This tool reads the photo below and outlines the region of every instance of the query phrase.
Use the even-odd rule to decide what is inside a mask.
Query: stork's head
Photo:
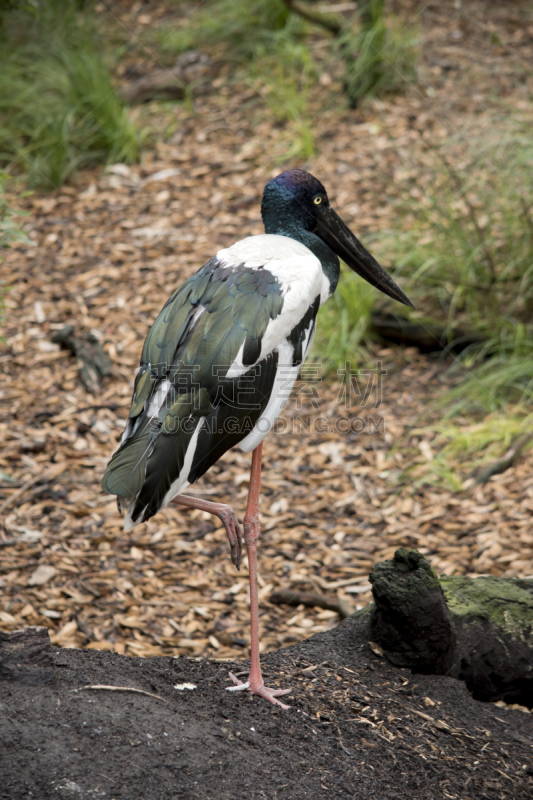
[[[360,242],[331,206],[325,189],[321,182],[308,172],[298,169],[294,169],[282,173],[271,180],[265,187],[262,200],[261,210],[266,233],[281,233],[298,238],[297,233],[302,230],[315,234],[340,258],[354,271],[385,294],[409,306],[414,306],[401,289]]]

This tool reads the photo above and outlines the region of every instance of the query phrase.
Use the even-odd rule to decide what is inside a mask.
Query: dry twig
[[[339,599],[327,598],[326,596],[308,592],[297,592],[289,590],[280,590],[272,593],[269,599],[272,604],[297,606],[302,605],[309,607],[317,607],[337,612],[342,619],[344,619],[352,614],[354,610],[350,603]]]
[[[158,699],[167,702],[167,700],[158,695],[132,687],[125,687],[100,684],[95,685],[86,685],[72,690],[77,691],[88,689],[89,690],[123,691],[137,693]]]
[[[475,485],[485,484],[494,475],[503,473],[513,465],[515,461],[520,455],[525,448],[533,439],[533,432],[526,434],[522,434],[515,438],[506,454],[500,459],[493,462],[480,470],[475,479]]]

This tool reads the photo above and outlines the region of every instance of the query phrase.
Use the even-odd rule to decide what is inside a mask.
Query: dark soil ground
[[[260,191],[296,135],[290,126],[274,125],[259,95],[243,80],[196,99],[193,106],[154,107],[152,125],[170,133],[135,166],[84,171],[57,193],[35,193],[22,200],[32,243],[6,252],[2,277],[8,287],[2,344],[1,503],[0,624],[7,631],[27,625],[48,625],[54,644],[54,679],[41,685],[0,681],[0,799],[111,800],[366,798],[404,800],[533,798],[533,714],[473,701],[462,683],[446,677],[422,677],[392,667],[373,653],[352,620],[317,634],[336,621],[336,612],[275,606],[267,601],[275,589],[338,591],[362,605],[370,599],[367,577],[372,565],[404,544],[427,554],[438,573],[522,577],[533,573],[531,452],[505,473],[467,495],[444,486],[398,484],[399,472],[427,462],[432,450],[414,427],[431,394],[442,392],[442,364],[410,351],[375,350],[388,372],[383,405],[384,432],[354,440],[335,431],[269,437],[266,441],[260,555],[262,635],[266,649],[293,646],[263,655],[267,683],[293,687],[289,712],[226,690],[229,669],[244,671],[248,629],[245,568],[237,575],[229,562],[224,532],[204,517],[170,509],[126,537],[113,499],[101,495],[99,481],[124,423],[142,340],[168,294],[221,247],[262,229],[259,212]],[[346,110],[341,86],[317,87],[311,106],[317,155],[302,165],[324,179],[337,207],[362,238],[396,228],[400,220],[389,197],[401,194],[402,173],[422,186],[433,159],[427,137],[436,145],[463,130],[467,144],[475,131],[490,131],[502,112],[494,97],[525,114],[531,103],[522,71],[531,61],[532,28],[518,16],[518,4],[454,3],[426,4],[421,19],[423,47],[419,81],[406,95],[366,102],[360,110]],[[82,386],[74,358],[51,340],[69,322],[80,336],[92,330],[113,362],[113,373],[94,397]],[[242,518],[249,461],[231,452],[198,487],[207,496],[232,502]],[[340,415],[337,384],[323,382],[320,413],[334,421]],[[135,688],[158,696],[80,687],[102,685]],[[136,3],[127,21],[130,28],[142,8]],[[179,691],[173,687],[190,681],[196,689]]]
[[[332,630],[263,658],[267,683],[293,687],[290,711],[284,711],[258,699],[225,692],[230,664],[182,657],[133,658],[109,652],[54,649],[54,678],[40,685],[4,681],[0,682],[1,792],[2,800],[107,798],[144,800],[205,799],[212,800],[330,798],[372,798],[402,800],[531,798],[533,793],[533,715],[472,700],[461,682],[442,676],[422,676],[392,667],[372,652],[353,617]],[[100,685],[137,688],[156,696],[91,688]],[[177,690],[176,684],[195,683],[196,689]],[[243,661],[232,666],[242,671]]]

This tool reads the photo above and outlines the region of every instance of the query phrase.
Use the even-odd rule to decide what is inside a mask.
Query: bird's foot
[[[230,672],[229,676],[235,685],[226,688],[227,691],[240,691],[245,690],[252,694],[257,695],[266,699],[273,704],[286,709],[291,707],[276,699],[277,697],[291,693],[291,689],[273,689],[265,687],[263,681],[257,682],[249,680],[245,682],[240,681],[237,677]]]
[[[242,556],[242,552],[243,532],[241,527],[231,506],[224,504],[217,504],[219,509],[218,515],[224,525],[230,546],[232,564],[238,569],[240,569]]]
[[[179,494],[175,497],[172,502],[178,505],[182,505],[186,507],[198,509],[216,515],[222,521],[229,541],[231,553],[231,559],[234,565],[239,569],[241,564],[242,555],[243,535],[242,528],[237,519],[232,507],[226,504],[209,501],[197,497]]]

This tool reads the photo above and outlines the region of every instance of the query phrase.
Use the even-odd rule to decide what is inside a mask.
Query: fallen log
[[[272,593],[269,598],[269,602],[280,605],[316,607],[337,612],[342,620],[348,617],[354,612],[354,608],[350,603],[337,598],[333,598],[316,593],[306,592],[301,592],[290,590],[279,590]]]
[[[338,36],[342,31],[344,24],[343,18],[335,14],[324,12],[295,0],[284,0],[286,5],[290,11],[297,14],[312,23],[320,26],[335,36]]]
[[[489,701],[501,700],[533,707],[533,579],[451,576],[442,576],[440,580],[425,558],[418,551],[399,548],[391,561],[378,562],[370,575],[374,602],[352,616],[353,621],[365,619],[368,639],[381,647],[387,660],[398,667],[409,667],[414,673],[447,675],[464,681],[475,699]]]
[[[457,354],[474,345],[479,345],[485,342],[486,338],[474,332],[458,328],[440,325],[428,322],[419,322],[400,315],[389,313],[373,312],[371,316],[371,330],[383,340],[404,346],[415,346],[422,352],[446,351],[450,353]]]
[[[190,89],[194,90],[194,94],[204,94],[211,90],[211,79],[213,75],[213,63],[208,56],[195,50],[191,50],[179,57],[175,65],[169,69],[157,70],[134,81],[123,87],[120,92],[122,99],[129,104],[138,103],[143,103],[155,100],[182,100]]]

